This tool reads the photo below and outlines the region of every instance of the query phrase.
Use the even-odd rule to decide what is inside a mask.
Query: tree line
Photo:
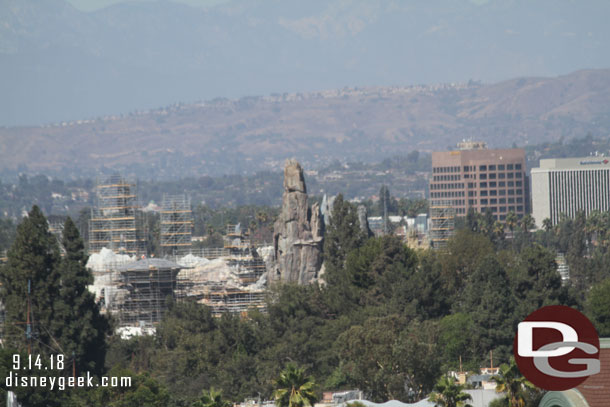
[[[587,312],[602,336],[610,336],[610,281],[606,265],[610,227],[606,214],[601,214],[603,222],[565,219],[556,226],[532,234],[525,221],[516,226],[512,237],[494,235],[485,224],[485,214],[471,214],[459,228],[444,250],[411,250],[395,236],[371,237],[360,230],[356,206],[337,196],[326,232],[324,246],[325,270],[319,283],[306,286],[283,284],[269,287],[265,312],[251,311],[246,317],[227,314],[215,319],[207,307],[191,302],[176,302],[168,298],[168,311],[153,335],[124,340],[112,334],[111,322],[103,316],[85,288],[92,278],[84,266],[86,258],[78,231],[71,220],[66,221],[62,245],[67,253],[62,257],[39,209],[34,208],[18,227],[14,243],[8,253],[8,263],[0,269],[1,298],[6,308],[5,345],[0,358],[2,374],[9,373],[12,353],[25,353],[29,344],[36,353],[49,354],[62,349],[80,371],[90,370],[97,374],[133,376],[134,385],[128,389],[80,390],[51,394],[21,388],[16,394],[29,405],[120,406],[191,406],[206,403],[221,394],[225,400],[240,401],[248,397],[268,399],[278,395],[278,380],[289,366],[298,366],[314,384],[307,391],[319,398],[322,390],[360,388],[370,400],[380,402],[392,399],[413,402],[439,390],[446,371],[459,369],[461,359],[464,369],[475,372],[491,363],[489,356],[492,351],[495,365],[506,362],[508,373],[516,325],[531,312],[545,305],[564,304]],[[555,261],[557,250],[565,250],[573,278],[563,284]],[[26,342],[23,321],[27,320],[28,301],[36,322],[34,339]],[[533,406],[541,393],[534,392],[523,402]],[[27,294],[27,281],[33,289]]]

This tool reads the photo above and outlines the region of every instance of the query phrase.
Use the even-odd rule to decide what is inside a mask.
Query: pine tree
[[[332,210],[332,215],[330,223],[327,227],[324,242],[324,258],[326,273],[325,280],[332,285],[342,283],[344,276],[340,275],[349,252],[361,246],[365,241],[367,236],[361,231],[356,208],[351,204],[343,199],[343,197],[340,193],[335,199]]]
[[[91,272],[86,268],[87,257],[84,250],[84,244],[72,219],[68,217],[64,226],[62,244],[66,253],[59,266],[61,279],[59,293],[54,302],[55,317],[51,325],[51,329],[62,350],[70,359],[74,356],[76,370],[81,372],[88,371],[100,374],[103,367],[106,350],[105,338],[109,331],[109,324],[107,319],[101,315],[92,293],[86,287],[94,282]]]
[[[55,237],[49,232],[47,221],[39,208],[35,205],[27,216],[18,226],[14,242],[7,254],[8,259],[6,265],[0,269],[0,280],[1,284],[0,299],[5,307],[5,340],[8,346],[24,352],[31,345],[31,352],[47,354],[53,348],[56,354],[58,350],[52,346],[52,337],[49,330],[50,324],[54,317],[53,304],[59,293],[59,280],[58,265],[60,257],[58,244]],[[28,309],[31,323],[32,333],[29,339],[26,337]]]
[[[58,240],[49,232],[47,221],[38,207],[34,206],[28,215],[18,227],[14,243],[9,251],[7,264],[0,269],[0,280],[2,284],[0,298],[5,306],[5,339],[8,347],[21,351],[29,350],[35,354],[64,354],[66,362],[75,357],[77,372],[88,371],[101,374],[106,350],[105,337],[109,330],[109,324],[105,317],[101,316],[93,295],[86,287],[93,282],[92,274],[85,267],[87,259],[84,252],[84,244],[73,221],[69,217],[65,223],[62,243],[66,251],[64,258],[60,258]],[[28,311],[31,324],[31,340],[26,336]]]
[[[475,327],[474,332],[470,333],[478,347],[479,355],[486,355],[488,351],[493,350],[500,360],[508,357],[514,334],[515,322],[515,300],[510,290],[508,277],[505,270],[494,255],[488,255],[481,262],[469,279],[463,293],[463,311],[471,316]]]

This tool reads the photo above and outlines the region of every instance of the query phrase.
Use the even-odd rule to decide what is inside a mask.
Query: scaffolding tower
[[[430,213],[431,224],[430,231],[430,241],[433,248],[441,248],[446,247],[447,242],[454,232],[455,209],[448,206],[430,206]]]
[[[119,275],[117,281],[117,288],[124,291],[126,295],[123,300],[112,305],[111,310],[118,314],[119,326],[132,326],[145,324],[152,325],[160,322],[167,308],[167,298],[175,298],[177,276],[182,266],[164,259],[153,259],[142,259],[118,268]]]
[[[190,198],[184,194],[182,195],[164,195],[162,203],[160,224],[161,222],[160,245],[164,254],[175,255],[183,255],[190,252],[192,245],[192,235],[193,221]]]
[[[119,175],[114,175],[106,178],[98,178],[96,189],[96,206],[92,209],[89,227],[89,253],[97,253],[105,247],[117,253],[136,255],[143,251],[143,246],[138,238],[136,227],[136,202],[135,183],[131,182]]]

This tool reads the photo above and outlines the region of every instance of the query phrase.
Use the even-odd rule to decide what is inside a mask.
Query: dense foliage
[[[297,369],[307,392],[298,403],[319,398],[321,390],[359,388],[373,401],[399,400],[416,401],[434,392],[456,393],[440,379],[448,370],[457,370],[461,360],[465,368],[472,371],[490,364],[489,355],[493,351],[494,365],[509,362],[516,324],[535,309],[548,304],[563,304],[585,310],[603,335],[608,335],[608,322],[610,221],[607,214],[594,213],[587,218],[564,219],[557,225],[532,233],[530,219],[517,219],[500,234],[485,214],[469,214],[444,250],[411,250],[395,236],[371,237],[360,230],[356,208],[339,195],[334,205],[324,244],[325,271],[323,283],[307,286],[284,284],[270,287],[265,314],[254,310],[245,318],[231,314],[215,319],[208,308],[190,302],[168,303],[169,308],[155,335],[124,340],[112,336],[101,342],[108,326],[96,317],[85,321],[77,317],[96,307],[82,289],[91,279],[84,269],[82,243],[71,220],[64,226],[66,256],[60,257],[57,243],[49,233],[43,216],[36,207],[21,224],[1,275],[8,321],[24,321],[25,280],[35,281],[31,304],[40,324],[53,328],[53,338],[59,338],[83,360],[78,363],[90,370],[98,367],[106,345],[105,373],[131,376],[136,384],[129,389],[78,391],[61,394],[63,405],[161,405],[175,406],[208,405],[258,396],[267,399],[281,394],[278,377]],[[563,285],[555,263],[557,252],[565,253],[572,279]],[[23,349],[23,330],[10,323],[5,327],[14,348]],[[522,380],[506,365],[498,381]],[[523,397],[527,406],[540,395],[528,388]],[[87,343],[73,333],[94,329]],[[41,330],[37,340],[52,345],[52,337]],[[6,371],[11,359],[3,352],[0,365]],[[66,322],[71,329],[59,329],[56,318]]]
[[[0,360],[0,369],[4,376],[13,370],[14,360],[6,356],[20,354],[25,361],[27,354],[40,355],[44,365],[34,368],[28,364],[28,372],[17,371],[26,375],[60,376],[66,372],[81,375],[88,372],[96,377],[103,372],[106,349],[106,335],[111,331],[107,319],[100,315],[98,307],[87,287],[93,280],[90,272],[85,266],[87,258],[84,252],[84,245],[76,227],[70,218],[65,221],[62,245],[65,254],[60,257],[60,247],[55,236],[49,232],[47,221],[38,207],[34,206],[18,227],[14,242],[9,250],[7,263],[0,268],[0,299],[5,309],[2,356]],[[48,406],[63,405],[64,394],[43,389],[24,387],[16,392],[20,400],[29,406],[43,405]],[[55,369],[47,363],[59,354],[64,356],[64,369]]]

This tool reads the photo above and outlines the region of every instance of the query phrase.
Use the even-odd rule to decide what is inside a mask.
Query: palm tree
[[[533,229],[535,225],[534,220],[530,214],[525,214],[522,219],[520,223],[521,227],[524,232],[528,232],[532,229]]]
[[[464,386],[456,383],[454,379],[446,376],[444,376],[439,379],[434,388],[434,392],[430,394],[429,400],[435,403],[435,407],[471,407],[471,405],[466,403],[467,400],[473,400],[470,394],[463,392]]]
[[[259,211],[256,215],[256,219],[259,224],[260,225],[265,224],[269,219],[269,217],[267,213],[263,211]]]
[[[305,375],[305,371],[293,364],[288,364],[284,370],[280,373],[279,377],[276,381],[276,389],[273,395],[275,399],[277,407],[300,407],[313,406],[317,400],[314,390],[315,384],[312,378]]]
[[[232,407],[232,403],[222,398],[222,392],[212,388],[208,391],[203,390],[201,397],[192,404],[192,407]]]
[[[495,237],[499,240],[504,240],[505,236],[504,230],[504,226],[501,222],[497,221],[493,224],[493,233]]]
[[[510,365],[502,364],[499,369],[500,374],[492,377],[492,380],[496,382],[496,392],[501,393],[506,393],[510,407],[525,407],[525,398],[524,394],[527,389],[535,389],[535,386],[527,380],[521,375],[514,358],[511,358]]]
[[[602,223],[603,219],[600,210],[593,210],[589,215],[586,220],[586,224],[587,238],[590,243],[594,242],[598,242],[600,232],[604,231],[604,227]]]
[[[547,232],[549,232],[553,227],[552,222],[550,218],[545,218],[542,222],[543,229]]]
[[[507,213],[505,222],[511,233],[511,237],[514,230],[517,225],[517,217],[515,213],[516,212],[511,211]]]

